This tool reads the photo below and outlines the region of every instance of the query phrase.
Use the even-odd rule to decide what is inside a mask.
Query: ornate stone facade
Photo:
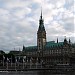
[[[44,62],[42,63],[52,65],[62,64],[66,64],[70,65],[71,64],[75,64],[75,44],[71,43],[70,38],[68,42],[66,38],[67,37],[65,37],[63,42],[59,42],[57,37],[57,42],[53,41],[47,42],[46,39],[46,33],[44,25],[44,21],[42,17],[42,11],[41,14],[39,22],[39,27],[37,33],[37,46],[31,46],[27,47],[23,46],[23,48],[22,55],[26,56],[26,58],[28,61],[29,63],[31,58],[32,60],[33,61],[31,62],[36,63],[36,62],[38,58],[38,63]]]

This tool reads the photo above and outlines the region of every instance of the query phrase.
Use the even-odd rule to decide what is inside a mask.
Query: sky
[[[66,36],[67,40],[70,38],[72,42],[75,42],[74,38],[75,36],[74,28],[75,30],[74,21],[74,0],[0,0],[0,50],[3,50],[7,52],[8,51],[12,50],[16,49],[14,50],[20,50],[18,49],[22,50],[22,48],[23,44],[26,48],[26,46],[30,46],[37,45],[37,29],[38,31],[39,22],[41,11],[41,6],[42,8],[43,17],[44,21],[44,25],[46,30],[47,36],[47,41],[54,41],[52,40],[56,41],[57,39],[58,38],[60,42],[64,40],[64,36]]]

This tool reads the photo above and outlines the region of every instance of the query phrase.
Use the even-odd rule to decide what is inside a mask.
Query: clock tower
[[[42,17],[42,12],[41,10],[41,14],[39,22],[39,27],[37,33],[37,45],[38,51],[43,51],[46,44],[46,33],[44,25],[44,21]]]

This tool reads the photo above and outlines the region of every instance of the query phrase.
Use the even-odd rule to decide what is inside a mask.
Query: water
[[[68,72],[62,73],[58,73],[47,71],[43,70],[45,71],[23,71],[25,72],[21,71],[9,72],[0,72],[0,75],[75,75],[75,72]]]

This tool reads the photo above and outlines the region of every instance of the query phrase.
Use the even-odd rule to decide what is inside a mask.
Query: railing
[[[57,70],[74,70],[75,72],[75,65],[71,66],[72,65],[60,65],[62,64],[58,65],[51,65],[38,63],[12,63],[12,66],[9,62],[8,64],[4,64],[4,66],[0,66],[0,70],[21,70],[34,69],[44,69]]]

